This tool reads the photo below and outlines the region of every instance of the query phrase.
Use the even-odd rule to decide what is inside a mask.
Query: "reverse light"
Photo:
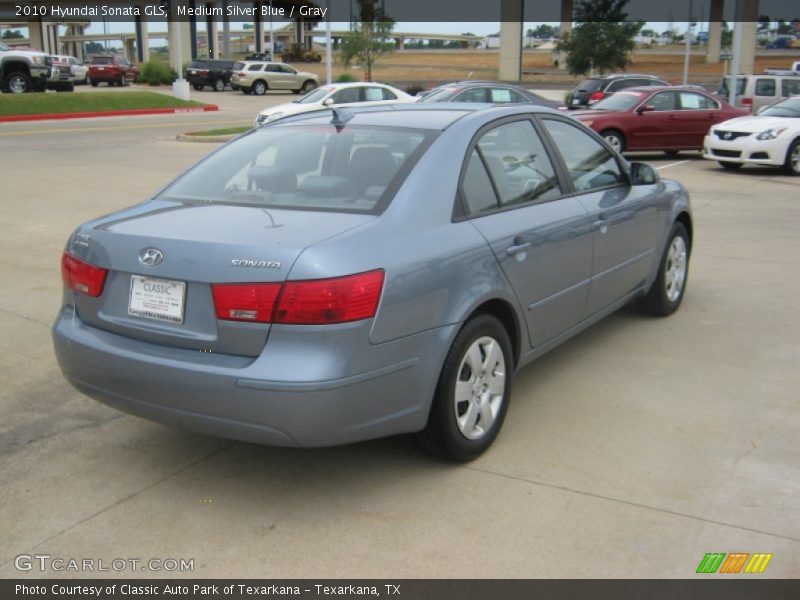
[[[101,296],[108,271],[106,269],[89,264],[78,259],[65,251],[62,256],[61,269],[63,283],[74,291],[80,293],[93,297]]]
[[[217,317],[223,320],[246,321],[268,323],[272,321],[276,300],[282,287],[280,283],[262,284],[243,283],[245,284],[212,284],[212,291]]]
[[[771,128],[761,132],[756,137],[757,140],[763,141],[768,140],[772,140],[778,137],[781,133],[787,129],[787,127],[780,127],[776,128]]]

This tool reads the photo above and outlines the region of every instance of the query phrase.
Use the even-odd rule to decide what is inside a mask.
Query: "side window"
[[[383,88],[381,88],[382,90],[383,100],[395,100],[398,98],[397,97],[394,93],[387,89]]]
[[[247,70],[250,71],[260,71],[262,67],[262,65],[258,64],[253,64],[255,65],[250,65]]]
[[[384,98],[383,89],[376,87],[368,87],[364,89],[364,101],[382,101]]]
[[[625,179],[617,161],[611,152],[587,133],[575,126],[559,120],[544,119],[544,125],[552,137],[565,163],[576,190],[582,192],[611,186],[623,183]]]
[[[347,87],[332,95],[333,104],[353,103],[360,102],[360,88],[356,87]]]
[[[656,111],[667,111],[676,110],[676,100],[674,92],[661,92],[652,96],[646,103],[648,105],[652,105]]]
[[[776,80],[771,78],[765,79],[757,79],[755,85],[755,96],[775,96],[776,90]]]
[[[498,205],[496,196],[484,164],[475,148],[471,154],[469,159],[462,184],[462,195],[468,215],[475,215],[495,209]]]
[[[525,120],[501,125],[484,134],[477,144],[477,150],[484,161],[497,190],[501,206],[509,206],[539,200],[548,200],[556,198],[562,194],[556,174],[547,152],[533,126],[529,121]]]
[[[490,102],[499,104],[504,103],[510,103],[515,102],[512,91],[506,88],[490,88]]]
[[[479,103],[487,102],[486,93],[486,88],[471,88],[473,89],[468,89],[454,97],[452,101],[457,102],[481,102]]]
[[[681,110],[701,110],[718,109],[719,107],[715,101],[704,95],[691,92],[679,92]]]
[[[288,66],[282,65],[278,65],[278,70],[281,72],[291,74],[296,74],[297,72],[292,68]]]
[[[624,80],[617,80],[611,82],[607,87],[605,91],[608,93],[612,93],[618,91],[624,87]]]
[[[782,96],[786,97],[800,94],[800,79],[782,79]]]

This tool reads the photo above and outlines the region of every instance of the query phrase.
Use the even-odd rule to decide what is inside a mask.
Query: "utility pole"
[[[689,11],[686,36],[683,79],[683,83],[685,86],[688,82],[691,47],[691,36],[693,21],[692,11],[693,7],[692,0],[689,0]]]

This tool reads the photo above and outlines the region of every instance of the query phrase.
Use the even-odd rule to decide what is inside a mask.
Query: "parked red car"
[[[87,82],[95,87],[102,82],[106,82],[110,86],[116,85],[125,86],[129,82],[135,81],[139,74],[139,70],[137,66],[132,64],[129,60],[121,56],[113,55],[96,55],[91,57],[88,67]]]
[[[682,150],[701,150],[705,136],[712,125],[736,117],[749,115],[747,111],[733,107],[699,88],[688,86],[663,86],[659,87],[638,87],[626,89],[596,103],[591,110],[577,111],[570,114],[602,135],[617,152],[658,150],[672,154]]]

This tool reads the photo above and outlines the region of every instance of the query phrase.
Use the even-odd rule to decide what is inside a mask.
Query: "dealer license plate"
[[[186,286],[185,282],[156,278],[132,275],[129,301],[128,314],[136,316],[168,322],[183,323]]]
[[[573,105],[578,105],[580,102],[581,101],[577,98],[575,98],[571,100]]]

